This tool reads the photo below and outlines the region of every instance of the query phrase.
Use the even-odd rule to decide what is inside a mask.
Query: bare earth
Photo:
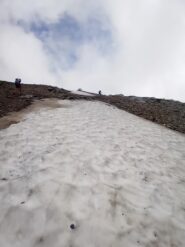
[[[50,99],[35,100],[32,104],[25,108],[17,112],[11,112],[7,115],[3,116],[5,117],[0,118],[0,130],[9,127],[10,125],[19,123],[23,119],[25,115],[33,111],[37,111],[41,109],[42,108],[57,108],[62,106],[57,102],[57,100],[52,98]]]

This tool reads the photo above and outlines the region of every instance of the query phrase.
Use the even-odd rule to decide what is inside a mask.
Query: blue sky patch
[[[29,29],[37,38],[41,40],[45,48],[56,61],[57,62],[65,69],[69,69],[74,66],[78,59],[78,53],[79,47],[85,44],[93,44],[102,56],[106,56],[112,49],[113,38],[112,37],[111,31],[105,28],[101,20],[94,17],[90,17],[85,23],[81,23],[71,16],[67,14],[60,18],[58,22],[54,23],[46,23],[39,21],[35,22],[30,25]],[[25,29],[24,23],[19,23],[24,29]]]

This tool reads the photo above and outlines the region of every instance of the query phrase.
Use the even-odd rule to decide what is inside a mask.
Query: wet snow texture
[[[0,131],[0,166],[1,170],[0,191],[0,247],[31,247],[35,246],[54,247],[124,247],[144,246],[149,247],[157,246],[164,247],[168,246],[177,247],[185,246],[185,136],[164,128],[125,112],[99,102],[67,101],[61,101],[61,108],[52,109],[48,108],[33,112],[27,115],[25,120],[4,130]]]

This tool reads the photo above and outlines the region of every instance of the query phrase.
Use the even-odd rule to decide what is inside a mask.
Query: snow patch
[[[96,95],[92,93],[88,93],[83,91],[71,91],[72,94],[80,95],[85,96],[93,96],[91,97],[95,96],[96,96]]]
[[[113,246],[118,247],[153,246],[176,246],[181,247],[185,246],[185,151],[185,136],[140,118],[111,106],[98,102],[74,101],[56,101],[64,107],[38,109],[25,116],[23,121],[6,129],[0,131],[0,165],[1,169],[0,178],[0,246],[7,247],[13,246],[20,247],[44,246],[53,247],[69,246],[84,247]]]

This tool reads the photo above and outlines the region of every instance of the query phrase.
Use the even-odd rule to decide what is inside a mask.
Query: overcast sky
[[[0,79],[12,81],[17,77],[21,77],[23,82],[28,83],[49,84],[73,90],[80,88],[95,92],[101,89],[103,93],[112,94],[120,93],[127,95],[150,96],[177,99],[185,102],[185,0],[179,0],[55,0],[0,0]]]

